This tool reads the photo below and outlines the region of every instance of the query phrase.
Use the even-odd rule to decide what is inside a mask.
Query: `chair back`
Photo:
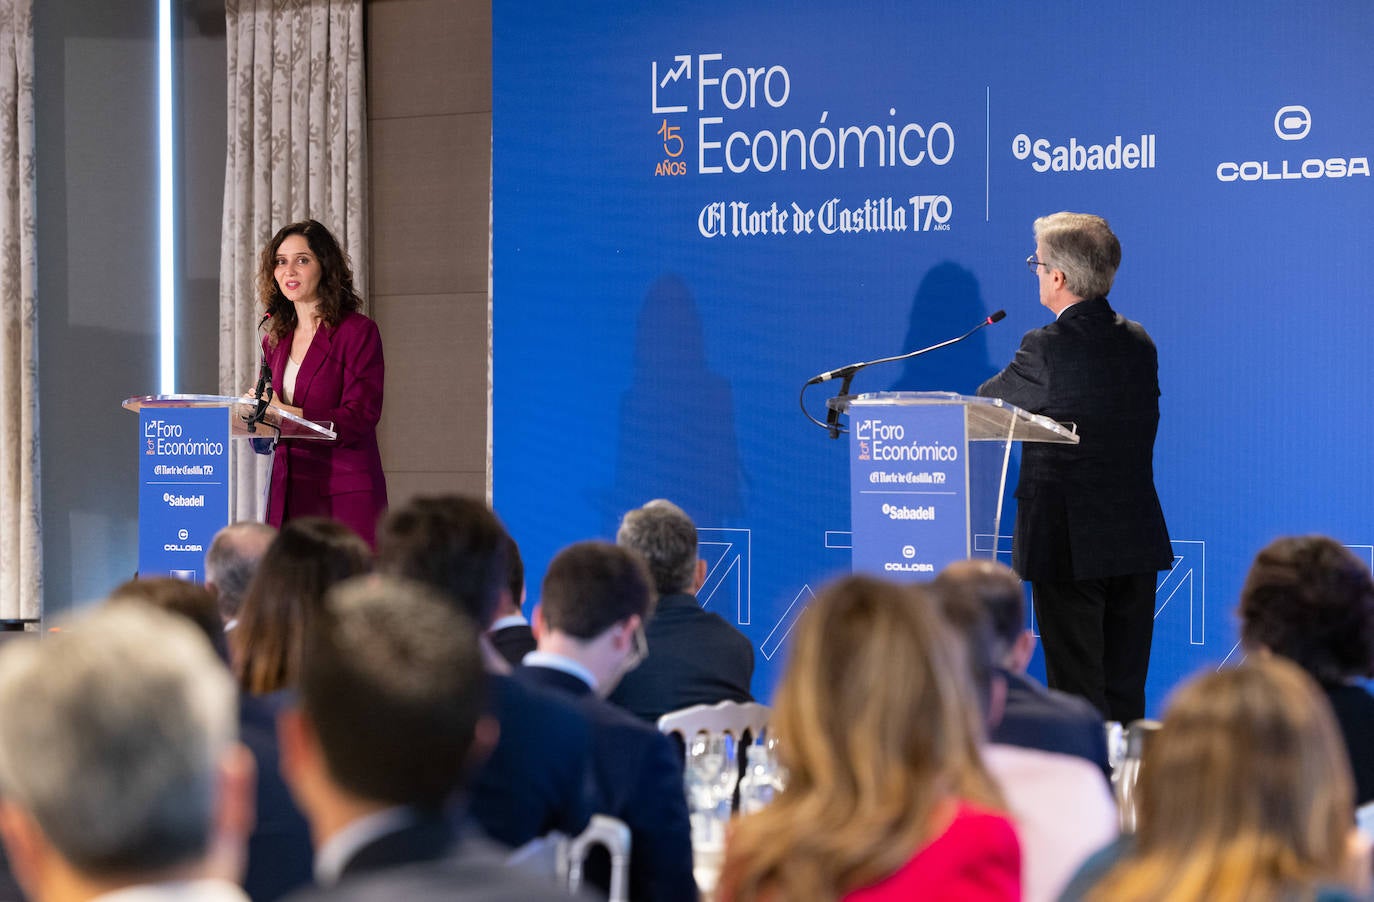
[[[1136,801],[1136,790],[1143,758],[1150,741],[1157,733],[1162,725],[1158,721],[1142,719],[1132,722],[1126,729],[1125,757],[1113,774],[1114,788],[1119,811],[1120,825],[1123,834],[1134,834],[1137,824]]]
[[[603,846],[609,854],[611,867],[608,902],[629,902],[628,885],[629,860],[631,845],[631,833],[626,823],[614,817],[598,814],[592,816],[587,827],[575,837],[559,839],[556,859],[558,883],[567,887],[570,893],[577,894],[581,887],[584,867],[588,853],[595,846]]]
[[[756,741],[766,728],[772,710],[760,703],[723,701],[714,705],[697,705],[664,714],[657,722],[659,731],[666,734],[679,733],[687,743],[698,733],[722,734],[727,733],[739,740],[747,730]]]

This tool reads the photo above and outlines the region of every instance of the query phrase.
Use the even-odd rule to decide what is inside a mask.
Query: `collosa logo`
[[[1286,153],[1279,159],[1271,159],[1221,162],[1216,167],[1216,177],[1223,182],[1247,182],[1315,179],[1338,179],[1359,176],[1370,177],[1369,157],[1341,154],[1328,155],[1322,152],[1325,148],[1315,148],[1303,159],[1293,159]],[[1313,129],[1314,119],[1308,107],[1301,105],[1286,105],[1277,110],[1273,119],[1273,129],[1278,139],[1285,142],[1297,142],[1306,140]]]

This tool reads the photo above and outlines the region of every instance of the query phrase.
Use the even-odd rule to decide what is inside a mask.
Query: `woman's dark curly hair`
[[[323,325],[331,327],[336,326],[345,313],[359,310],[362,306],[360,297],[354,287],[349,259],[329,230],[316,220],[308,219],[283,226],[262,250],[258,279],[258,295],[266,313],[271,313],[270,328],[271,344],[275,345],[294,330],[297,324],[295,306],[282,294],[274,275],[276,256],[281,245],[290,235],[300,235],[304,238],[320,264],[321,274],[318,291],[319,301],[318,311]]]
[[[1374,576],[1367,565],[1341,544],[1324,536],[1283,537],[1266,546],[1255,558],[1242,588],[1239,610],[1243,641],[1248,648],[1265,648],[1296,663],[1321,683],[1339,683],[1354,677],[1374,677]]]

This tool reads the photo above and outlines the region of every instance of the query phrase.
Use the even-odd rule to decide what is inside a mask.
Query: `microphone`
[[[257,425],[264,421],[273,394],[270,365],[265,349],[261,352],[259,374],[254,393],[255,403],[254,411],[244,417],[248,433],[255,433]],[[262,328],[274,314],[270,308],[263,316],[256,327],[260,332]]]
[[[999,322],[1007,316],[1005,310],[999,310],[987,317],[967,332],[955,338],[924,348],[904,354],[863,362],[856,363],[820,374],[807,381],[807,386],[821,383],[836,378],[851,376],[860,370],[872,365],[909,359],[950,345],[966,339],[986,326]]]
[[[824,423],[816,419],[806,410],[804,402],[805,391],[810,386],[836,378],[842,378],[843,382],[837,397],[847,396],[855,374],[866,367],[882,363],[895,362],[913,358],[948,346],[963,341],[985,327],[999,322],[1007,316],[1005,310],[999,310],[985,318],[975,326],[963,334],[931,346],[903,354],[852,364],[822,373],[810,379],[803,385],[800,400],[803,412],[813,423],[827,430],[831,438],[838,438],[841,431],[838,421],[838,411],[832,407],[828,409],[827,418]]]

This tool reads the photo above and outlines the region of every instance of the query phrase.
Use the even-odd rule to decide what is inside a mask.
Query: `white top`
[[[288,358],[283,375],[283,382],[279,393],[281,398],[285,403],[294,405],[294,393],[300,365],[288,356]]]
[[[1083,758],[1002,744],[988,744],[982,749],[986,767],[1002,789],[1014,820],[1022,850],[1024,899],[1028,902],[1055,901],[1085,859],[1118,837],[1118,814],[1102,770]]]
[[[192,880],[134,885],[94,897],[91,902],[248,902],[248,898],[238,886],[216,879],[196,879]]]

